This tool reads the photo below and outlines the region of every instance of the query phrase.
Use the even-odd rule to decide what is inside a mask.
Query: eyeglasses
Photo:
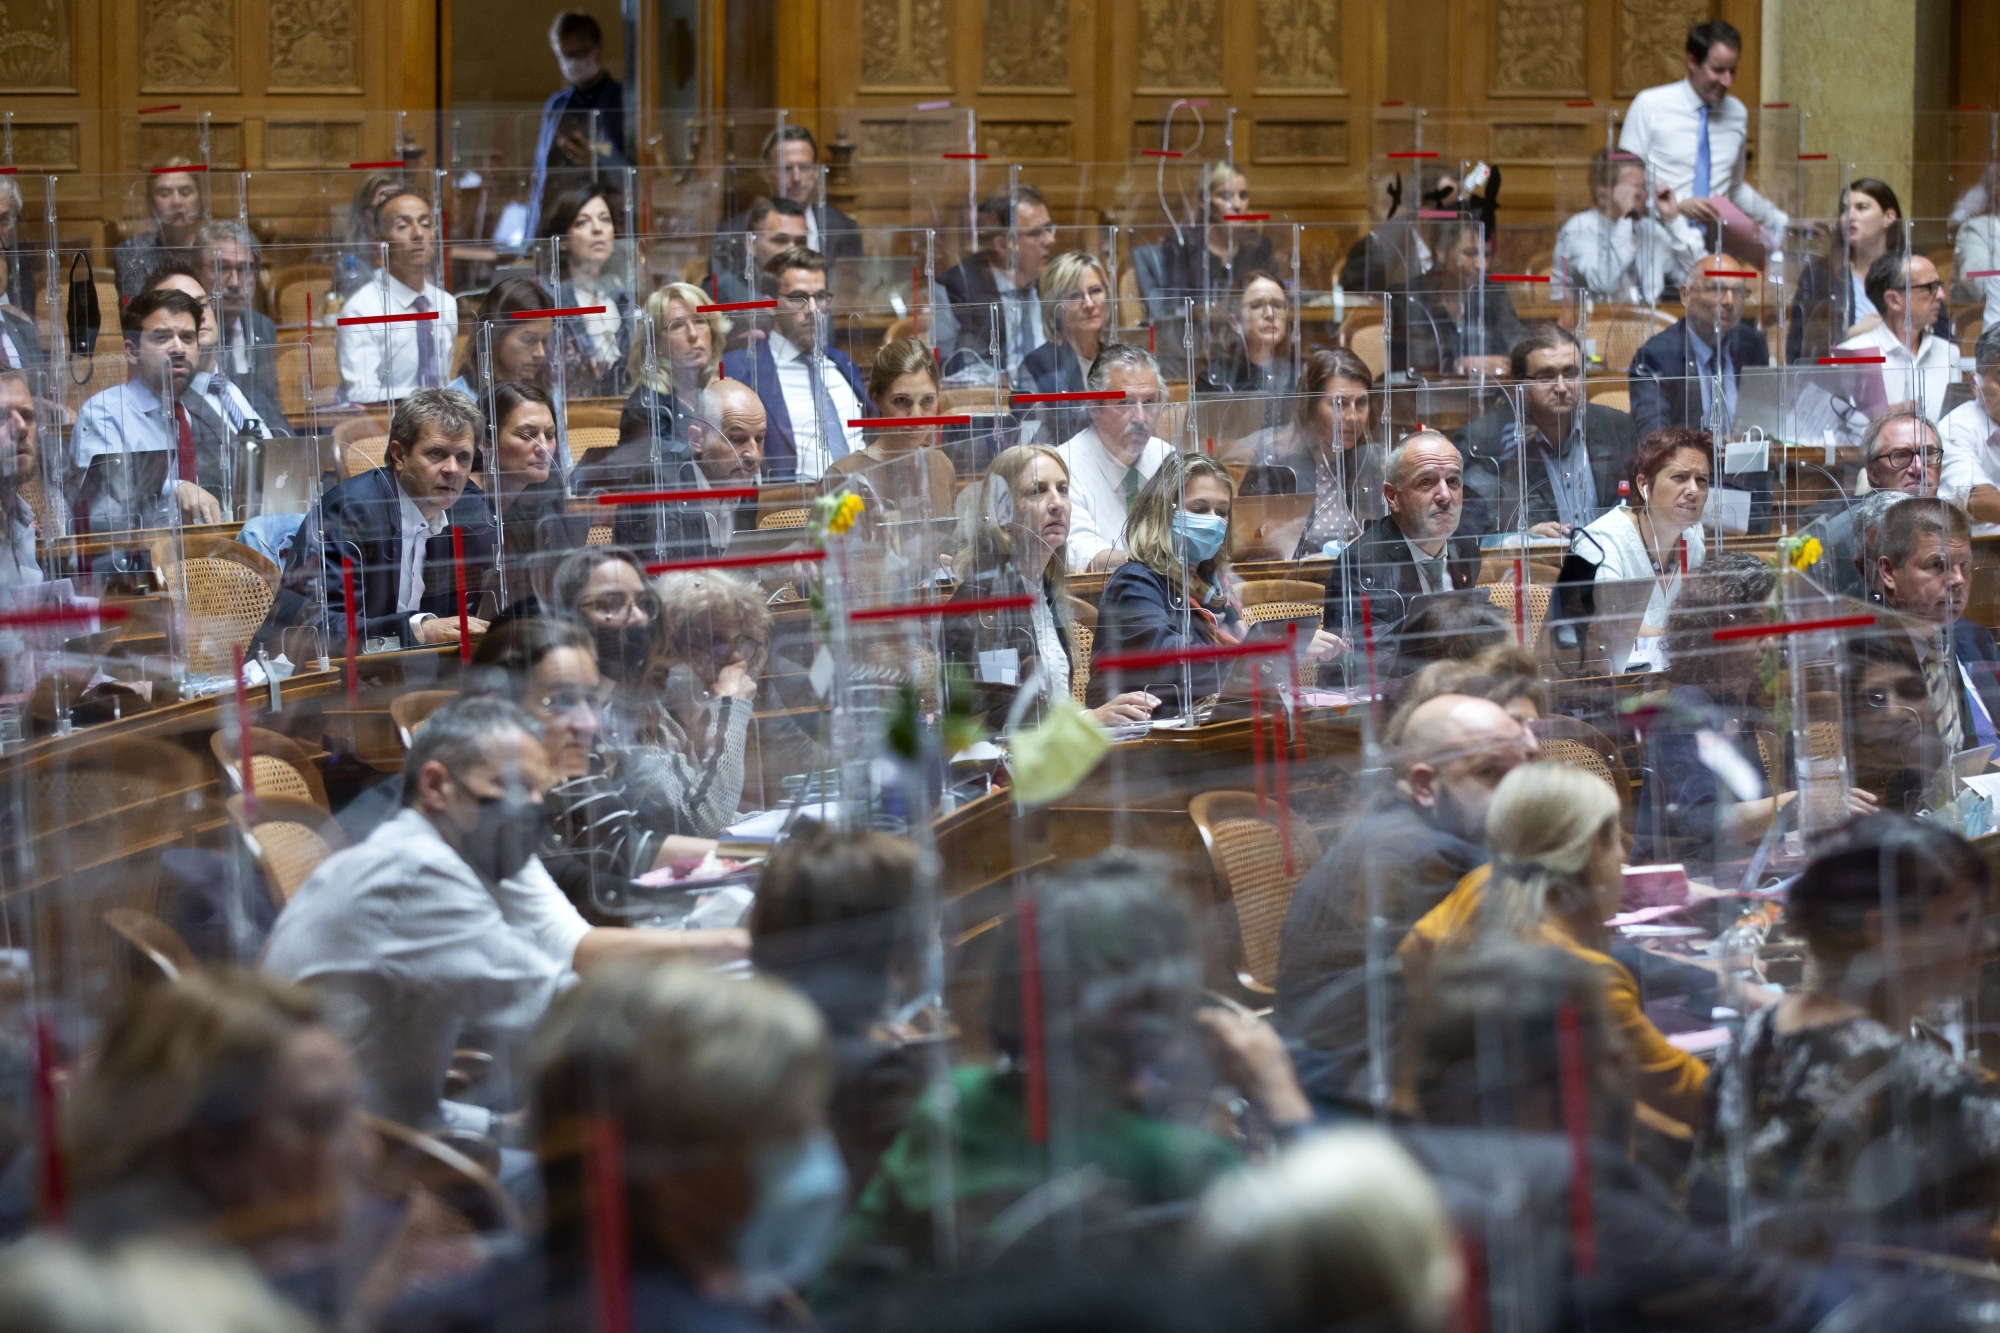
[[[711,643],[711,651],[718,662],[725,662],[733,656],[749,662],[766,649],[765,640],[744,633],[725,640],[718,638]]]
[[[1920,451],[1909,448],[1902,448],[1893,451],[1877,454],[1872,461],[1878,463],[1884,463],[1894,470],[1899,471],[1907,469]],[[1928,448],[1921,451],[1926,467],[1941,466],[1943,455],[1941,449]]]
[[[830,308],[833,298],[831,291],[822,290],[814,292],[793,291],[782,294],[782,299],[794,309],[801,310],[811,306]]]
[[[602,594],[583,599],[580,603],[580,609],[593,618],[604,620],[614,620],[626,618],[636,605],[648,621],[656,620],[660,609],[658,599],[650,593],[634,594],[621,592]]]

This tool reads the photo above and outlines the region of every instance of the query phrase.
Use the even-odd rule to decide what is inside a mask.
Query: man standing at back
[[[1717,18],[1690,28],[1685,47],[1686,77],[1679,82],[1643,90],[1633,100],[1624,122],[1619,148],[1645,161],[1654,186],[1671,188],[1682,216],[1710,232],[1711,245],[1726,214],[1719,201],[1725,201],[1759,225],[1766,249],[1779,241],[1789,221],[1784,213],[1747,183],[1744,168],[1749,116],[1742,102],[1728,94],[1742,55],[1743,37],[1735,27]]]
[[[537,236],[548,193],[558,195],[581,177],[588,176],[594,162],[602,168],[627,167],[625,89],[607,70],[602,61],[603,33],[599,22],[587,12],[572,10],[556,15],[549,32],[549,41],[567,86],[545,102],[535,156],[525,237]],[[570,173],[566,182],[560,177],[551,189],[549,172]]]

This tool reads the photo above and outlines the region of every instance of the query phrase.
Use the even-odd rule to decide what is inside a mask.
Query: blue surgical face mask
[[[847,1176],[843,1162],[831,1134],[821,1128],[798,1140],[762,1145],[754,1154],[756,1197],[752,1216],[734,1243],[738,1270],[753,1298],[766,1298],[781,1287],[798,1288],[814,1275],[845,1212]]]
[[[1228,532],[1228,520],[1223,516],[1181,510],[1175,513],[1172,523],[1176,552],[1181,558],[1192,564],[1200,564],[1213,558],[1221,549]]]

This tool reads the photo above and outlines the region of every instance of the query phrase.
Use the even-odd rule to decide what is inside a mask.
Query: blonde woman
[[[1421,994],[1432,961],[1441,949],[1469,946],[1483,931],[1564,949],[1595,965],[1604,976],[1607,1006],[1636,1071],[1639,1100],[1661,1114],[1691,1126],[1700,1122],[1706,1065],[1670,1044],[1644,1014],[1634,974],[1609,955],[1610,939],[1603,922],[1618,909],[1626,844],[1618,799],[1604,780],[1565,763],[1533,762],[1513,769],[1495,790],[1486,816],[1486,840],[1493,862],[1467,875],[1447,898],[1417,923],[1398,950],[1412,997]]]
[[[1167,456],[1133,501],[1124,532],[1128,558],[1106,582],[1099,601],[1099,621],[1095,652],[1104,655],[1163,651],[1237,641],[1245,629],[1229,572],[1226,544],[1236,487],[1227,469],[1205,455],[1191,452]],[[1159,696],[1169,714],[1183,712],[1177,667],[1165,667],[1123,682]],[[1195,664],[1191,674],[1196,700],[1219,692],[1230,671],[1227,661]],[[1309,657],[1323,661],[1345,650],[1339,639],[1321,630],[1309,647]],[[1098,703],[1108,696],[1111,679],[1106,673],[1092,676],[1089,699]]]
[[[962,578],[953,600],[976,600],[1029,593],[1037,598],[1029,612],[992,612],[948,618],[943,633],[944,661],[961,668],[973,692],[973,709],[997,729],[1007,722],[1018,685],[1025,684],[1039,663],[1047,701],[1072,693],[1076,641],[1067,588],[1065,548],[1070,520],[1069,473],[1059,454],[1041,445],[1018,445],[997,455],[978,494],[977,507],[969,511],[965,540],[954,562]],[[1102,700],[1091,713],[1103,726],[1116,727],[1148,719],[1159,700],[1142,690]]]
[[[652,365],[647,365],[645,340],[634,340],[627,370],[635,387],[625,402],[621,422],[621,440],[649,432],[626,423],[645,423],[656,411],[661,419],[678,423],[695,414],[695,404],[702,389],[713,379],[731,323],[721,313],[697,314],[698,309],[709,301],[707,295],[691,284],[676,282],[659,287],[647,298],[644,309],[654,331]]]
[[[1087,387],[1087,375],[1104,341],[1110,319],[1111,285],[1106,269],[1097,257],[1084,251],[1070,251],[1056,257],[1041,276],[1038,286],[1046,342],[1022,360],[1018,388],[1037,393],[1083,392]],[[1036,409],[1043,426],[1038,436],[1045,443],[1060,444],[1086,427],[1089,419],[1076,409],[1052,405]]]

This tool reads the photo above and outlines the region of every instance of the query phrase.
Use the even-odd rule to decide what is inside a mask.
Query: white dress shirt
[[[2000,491],[2000,429],[1993,422],[1976,392],[1972,400],[1952,410],[1939,424],[1943,456],[1938,495],[1964,508],[1974,487],[1986,486]],[[2000,535],[2000,524],[1973,522],[1973,535]]]
[[[1158,436],[1149,439],[1132,469],[1122,464],[1106,450],[1093,426],[1089,427],[1056,448],[1070,473],[1071,524],[1067,547],[1070,572],[1083,572],[1098,553],[1122,546],[1127,515],[1124,489],[1126,473],[1136,469],[1142,482],[1152,477],[1173,447]]]
[[[999,303],[1004,319],[1002,354],[1009,377],[1018,377],[1021,363],[1046,341],[1041,315],[1038,287],[1034,281],[1018,285],[999,269],[989,265],[989,270],[1000,297]]]
[[[574,983],[573,944],[565,955],[560,942],[576,929],[558,930],[553,908],[530,882],[497,896],[419,811],[405,808],[361,843],[327,858],[285,906],[274,925],[262,967],[275,976],[310,987],[325,996],[328,1024],[348,1042],[361,1068],[367,1110],[416,1127],[438,1120],[443,1080],[462,1033],[475,1032],[503,1067],[495,1072],[505,1089],[507,1052],[530,1033],[556,995]]]
[[[1655,302],[1668,281],[1678,285],[1704,253],[1701,234],[1686,219],[1677,216],[1671,225],[1655,217],[1609,219],[1594,208],[1571,216],[1559,231],[1554,253],[1555,262],[1565,268],[1571,286],[1584,288],[1600,299],[1637,303]]]
[[[1939,420],[1947,388],[1959,375],[1956,349],[1951,343],[1924,330],[1917,352],[1913,355],[1885,324],[1877,324],[1874,328],[1837,346],[1836,352],[1850,354],[1880,354],[1886,358],[1880,369],[1887,404],[1916,402],[1931,421]],[[1858,423],[1864,430],[1867,422]]]
[[[32,509],[25,498],[14,491],[0,503],[0,522],[5,522],[4,556],[0,556],[0,589],[12,589],[40,584],[44,578],[38,562],[36,520]]]
[[[241,432],[247,428],[255,438],[268,439],[272,437],[269,428],[261,419],[240,386],[231,378],[214,376],[208,372],[199,372],[192,379],[188,392],[203,399],[228,425],[232,432]]]
[[[1984,305],[1983,323],[1988,326],[2000,321],[2000,276],[1968,277],[1974,273],[2000,274],[2000,217],[1986,213],[1967,219],[1959,229],[1955,242],[1955,283]]]
[[[863,432],[845,423],[863,416],[857,396],[830,358],[821,358],[817,363],[822,372],[822,382],[830,398],[845,439],[845,449],[821,437],[811,378],[816,361],[784,336],[773,331],[769,338],[780,389],[792,423],[797,475],[802,481],[822,478],[834,457],[860,450],[865,444]]]
[[[336,326],[337,357],[345,401],[352,403],[376,403],[405,397],[418,387],[419,339],[429,337],[436,352],[437,384],[443,386],[450,380],[458,321],[456,301],[436,285],[426,284],[420,293],[382,271],[349,297],[339,316],[344,319],[413,313],[420,295],[439,316],[436,320],[386,324]]]
[[[1672,188],[1678,200],[1690,197],[1695,176],[1700,100],[1687,79],[1647,89],[1635,95],[1624,121],[1618,146],[1646,162],[1651,184]],[[1748,184],[1743,173],[1748,117],[1744,103],[1729,95],[1709,109],[1710,197],[1726,197],[1769,234],[1767,239],[1774,239],[1789,223],[1785,214]]]
[[[412,498],[398,484],[399,512],[402,548],[398,584],[397,612],[408,616],[413,636],[417,626],[434,616],[418,611],[426,591],[424,575],[426,542],[444,530],[450,520],[448,510],[427,518]]]

